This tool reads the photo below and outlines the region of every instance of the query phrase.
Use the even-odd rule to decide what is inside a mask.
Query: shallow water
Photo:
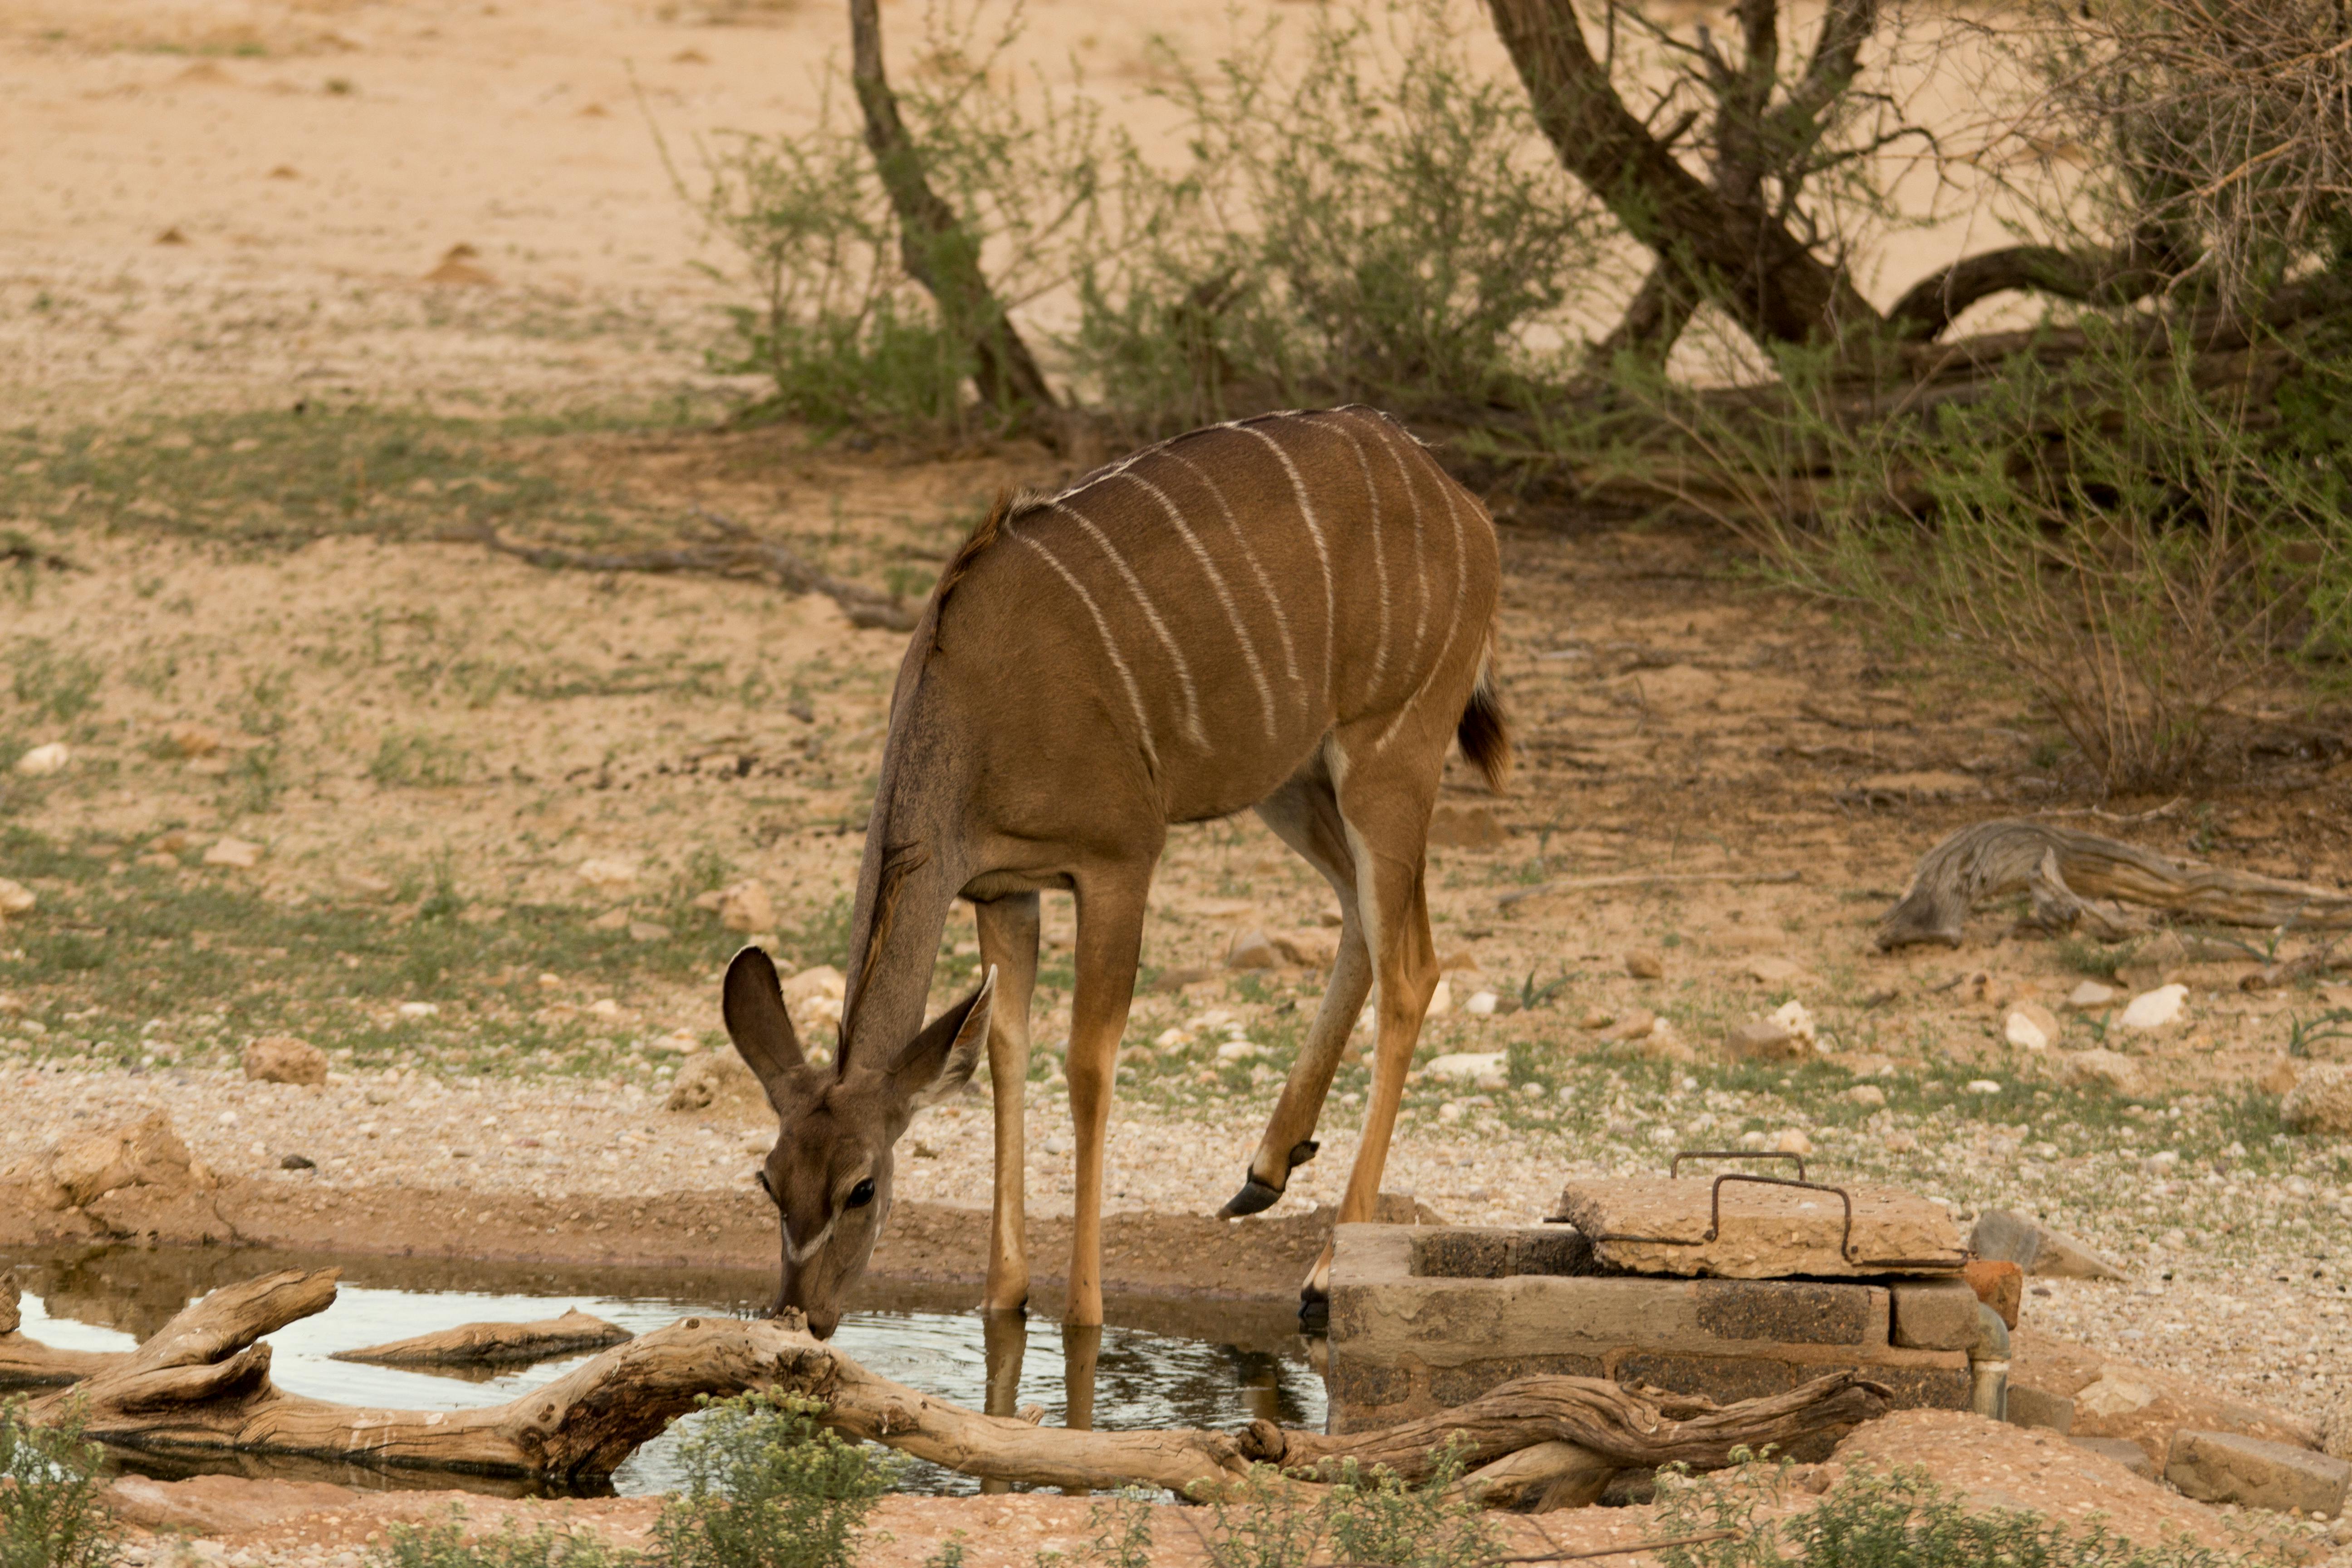
[[[328,1359],[331,1353],[478,1321],[547,1319],[573,1307],[638,1333],[688,1317],[756,1311],[772,1287],[767,1278],[741,1273],[574,1269],[256,1252],[117,1250],[0,1254],[0,1268],[14,1268],[23,1296],[23,1332],[61,1349],[127,1350],[209,1289],[275,1268],[341,1264],[344,1279],[331,1308],[269,1334],[274,1381],[288,1392],[342,1403],[429,1410],[497,1405],[561,1376],[589,1358],[575,1356],[493,1376],[390,1368]],[[1036,1404],[1054,1426],[1076,1423],[1099,1429],[1241,1426],[1255,1416],[1319,1428],[1325,1415],[1324,1384],[1284,1312],[1218,1302],[1111,1301],[1099,1337],[1044,1318],[987,1321],[966,1307],[973,1288],[873,1288],[832,1342],[872,1371],[936,1396],[1003,1414]],[[371,1487],[450,1486],[511,1494],[528,1484],[426,1472],[377,1471],[242,1456],[198,1463],[123,1453],[123,1468],[174,1476],[212,1470],[328,1479]],[[635,1496],[674,1489],[678,1428],[635,1453],[612,1478],[612,1491]],[[977,1481],[919,1463],[905,1476],[903,1489],[943,1493],[976,1491]]]

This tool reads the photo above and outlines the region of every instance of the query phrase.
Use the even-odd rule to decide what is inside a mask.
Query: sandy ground
[[[681,880],[701,855],[762,881],[796,928],[848,886],[898,639],[753,584],[541,572],[419,529],[257,550],[104,522],[47,492],[8,517],[76,562],[0,608],[0,655],[72,649],[103,668],[97,709],[70,721],[0,693],[12,741],[70,744],[73,768],[10,804],[10,828],[88,850],[89,877],[26,875],[44,901],[17,939],[51,938],[95,889],[144,877],[154,897],[410,921],[444,878],[487,934],[523,909],[560,909],[571,930],[673,929],[704,943],[695,962],[549,975],[510,963],[493,987],[318,1000],[303,1029],[336,1058],[320,1089],[247,1084],[234,1068],[262,1004],[108,1010],[74,978],[18,961],[0,977],[0,1170],[152,1106],[222,1175],[246,1239],[375,1250],[429,1230],[445,1253],[764,1263],[775,1243],[748,1180],[759,1119],[662,1110],[682,1045],[715,1049],[714,924]],[[2076,958],[1987,910],[1959,952],[1873,953],[1869,923],[1938,835],[1987,815],[2052,810],[2168,850],[2336,885],[2352,873],[2344,822],[2352,772],[2302,723],[2248,706],[2245,771],[2183,799],[2096,803],[2041,753],[2012,698],[1888,658],[1861,628],[1746,587],[1718,539],[1510,510],[1499,499],[1507,567],[1502,668],[1523,742],[1517,784],[1499,801],[1451,776],[1431,896],[1454,1009],[1430,1023],[1426,1052],[1506,1052],[1523,1085],[1419,1079],[1385,1184],[1460,1221],[1535,1218],[1568,1173],[1652,1169],[1675,1147],[1800,1134],[1831,1169],[2067,1224],[2126,1264],[2128,1283],[2053,1282],[2028,1317],[2074,1340],[2316,1416],[2340,1395],[2350,1184],[2336,1147],[2275,1137],[2261,1094],[2293,1026],[2340,997],[2240,992],[2249,963],[2188,965],[2185,1022],[2126,1041],[2141,1091],[2128,1110],[2054,1097],[2067,1051],[2095,1043],[2088,1019],[2041,1054],[2000,1040],[1999,1003],[2062,997],[2083,977]],[[730,126],[792,124],[841,29],[828,6],[9,2],[0,5],[0,139],[19,195],[0,216],[0,425],[23,429],[35,464],[77,426],[150,430],[193,412],[367,405],[455,413],[583,412],[589,426],[507,453],[651,506],[710,505],[869,582],[935,565],[998,486],[1055,474],[1045,454],[1017,447],[929,458],[805,446],[798,434],[621,424],[653,408],[709,414],[744,388],[699,368],[730,291],[665,171],[646,112],[679,150]],[[1299,968],[1239,978],[1219,965],[1237,930],[1320,931],[1328,896],[1254,821],[1180,829],[1157,892],[1145,959],[1171,984],[1139,1000],[1115,1119],[1113,1209],[1197,1226],[1234,1187],[1317,975]],[[881,1262],[908,1277],[968,1278],[989,1142],[978,1100],[925,1113],[900,1171],[903,1239]],[[1795,995],[1823,1023],[1822,1077],[1697,1076],[1601,1039],[1612,1023],[1648,1010],[1696,1058],[1734,1023]],[[1344,1079],[1314,1163],[1267,1225],[1214,1253],[1218,1288],[1279,1300],[1346,1173],[1360,1102]],[[1036,5],[1029,49],[1137,82],[1152,29],[1212,54],[1224,12],[1208,3],[1132,10]],[[1033,1100],[1033,1212],[1066,1214],[1067,1123],[1052,1058],[1068,999],[1048,987]],[[1143,1227],[1129,1284],[1181,1289],[1185,1231]],[[203,931],[165,940],[232,966],[285,961]],[[558,1041],[590,1066],[543,1071],[481,1042]],[[1558,981],[1546,1005],[1481,1019],[1458,1004]],[[393,742],[450,760],[433,781],[382,776]],[[158,742],[190,722],[217,732],[219,752],[183,758]],[[1945,1085],[1864,1115],[1848,1087]],[[279,782],[257,807],[236,769],[266,748]],[[205,866],[202,851],[226,836],[258,847],[251,868]],[[967,927],[950,928],[940,994],[971,968]],[[1226,1072],[1214,1050],[1236,1033],[1267,1054]],[[2044,1458],[2006,1432],[1995,1468]],[[1632,950],[1660,953],[1661,979],[1627,973]],[[1067,901],[1048,900],[1048,937],[1067,944]],[[1066,1531],[1068,1506],[1008,1502]],[[953,1506],[894,1500],[910,1522]]]

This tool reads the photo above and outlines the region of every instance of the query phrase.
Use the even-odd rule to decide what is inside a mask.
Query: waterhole
[[[344,1271],[333,1306],[270,1334],[272,1379],[286,1392],[347,1404],[430,1410],[501,1404],[582,1365],[583,1355],[489,1374],[389,1368],[329,1359],[333,1353],[478,1321],[541,1320],[574,1308],[639,1333],[691,1315],[752,1315],[772,1292],[772,1278],[747,1272],[565,1268],[273,1252],[115,1248],[0,1254],[23,1293],[23,1333],[60,1349],[127,1351],[208,1290],[277,1268],[336,1265]],[[1108,1300],[1102,1331],[1066,1331],[1043,1310],[1026,1319],[984,1318],[969,1308],[975,1289],[869,1283],[832,1342],[870,1370],[932,1395],[1000,1415],[1041,1405],[1045,1423],[1105,1430],[1170,1426],[1234,1427],[1257,1417],[1320,1429],[1325,1416],[1325,1387],[1290,1315],[1276,1306],[1148,1298]],[[373,1489],[437,1487],[512,1496],[551,1489],[526,1481],[246,1455],[198,1460],[119,1450],[112,1459],[121,1469],[172,1478],[207,1472],[341,1482]],[[635,1496],[675,1489],[677,1444],[697,1417],[689,1416],[626,1460],[606,1486],[571,1489]],[[901,1489],[939,1494],[976,1491],[977,1481],[910,1460]]]

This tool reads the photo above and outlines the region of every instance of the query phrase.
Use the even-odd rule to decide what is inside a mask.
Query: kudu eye
[[[845,1207],[852,1209],[863,1207],[871,1203],[875,1196],[875,1185],[873,1181],[869,1178],[859,1181],[850,1191],[845,1202]]]

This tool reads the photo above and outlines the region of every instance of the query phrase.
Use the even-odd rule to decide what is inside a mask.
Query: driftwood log
[[[52,1387],[70,1384],[95,1374],[127,1359],[127,1352],[77,1352],[52,1348],[21,1333],[21,1291],[14,1279],[0,1274],[0,1390]]]
[[[184,1310],[140,1349],[30,1406],[35,1420],[77,1411],[89,1437],[121,1447],[185,1454],[230,1451],[295,1456],[385,1466],[570,1479],[604,1476],[702,1396],[759,1388],[800,1394],[824,1403],[828,1426],[984,1479],[1062,1488],[1157,1487],[1201,1497],[1245,1478],[1254,1463],[1277,1464],[1308,1484],[1347,1458],[1425,1478],[1432,1450],[1460,1432],[1473,1469],[1463,1484],[1484,1488],[1489,1503],[1558,1506],[1591,1500],[1616,1468],[1676,1461],[1721,1466],[1736,1446],[1787,1445],[1809,1433],[1869,1419],[1886,1408],[1887,1391],[1850,1373],[1831,1374],[1784,1394],[1718,1407],[1704,1400],[1625,1389],[1603,1380],[1544,1375],[1516,1380],[1458,1409],[1381,1432],[1337,1438],[1256,1423],[1239,1434],[1185,1429],[1105,1432],[1070,1430],[982,1415],[881,1377],[806,1333],[797,1319],[688,1318],[611,1350],[554,1383],[501,1405],[447,1412],[368,1409],[289,1395],[272,1385],[265,1334],[331,1304],[338,1270],[285,1270],[217,1290]]]
[[[1961,829],[1937,844],[1920,860],[1908,890],[1881,919],[1874,942],[1882,951],[1927,942],[1959,946],[1966,915],[1979,900],[2021,890],[2033,892],[2036,921],[2062,928],[2087,920],[2099,934],[2119,934],[2133,929],[2128,918],[2084,904],[2084,896],[2119,900],[2196,921],[2250,928],[2352,929],[2352,894],[2224,868],[2184,866],[2154,852],[2100,836],[2030,819],[1996,819]]]
[[[555,1318],[525,1322],[476,1322],[392,1342],[333,1353],[331,1359],[385,1365],[474,1367],[529,1364],[606,1348],[627,1341],[631,1334],[613,1324],[574,1309]]]

